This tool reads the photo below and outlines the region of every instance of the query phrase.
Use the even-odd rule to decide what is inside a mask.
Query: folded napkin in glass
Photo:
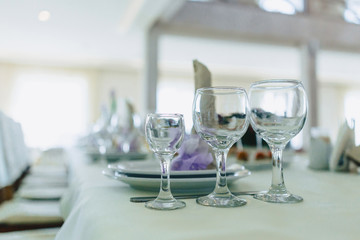
[[[351,172],[356,172],[360,173],[360,146],[357,146],[350,148],[346,151],[345,155],[349,162],[349,168]]]
[[[341,127],[339,130],[337,138],[330,157],[330,163],[329,161],[330,170],[335,171],[349,171],[349,160],[346,155],[347,151],[355,146],[355,135],[354,126],[350,126],[346,121]]]

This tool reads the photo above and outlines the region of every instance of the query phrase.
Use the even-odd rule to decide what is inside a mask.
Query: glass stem
[[[284,146],[282,145],[270,145],[270,149],[272,153],[272,183],[269,192],[273,193],[274,194],[286,194],[287,192],[284,182],[283,172],[282,161],[282,157]]]
[[[227,149],[225,150],[219,150],[215,151],[216,162],[217,164],[217,168],[216,185],[214,191],[215,194],[224,195],[229,195],[231,194],[227,186],[226,171],[226,160],[227,154],[229,150]]]
[[[173,155],[171,154],[157,154],[157,158],[160,160],[161,170],[161,175],[160,190],[159,194],[157,198],[163,200],[170,200],[174,199],[171,193],[170,186],[170,160],[172,159]]]

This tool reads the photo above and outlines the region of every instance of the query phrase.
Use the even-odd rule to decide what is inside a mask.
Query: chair
[[[10,232],[24,230],[29,230],[59,227],[63,224],[63,220],[60,214],[59,200],[62,194],[66,190],[67,184],[67,177],[65,165],[60,163],[57,169],[52,162],[49,165],[49,159],[43,157],[44,163],[39,162],[30,167],[30,160],[27,148],[25,144],[21,125],[10,118],[0,111],[0,232]],[[58,189],[57,197],[54,197],[54,191],[51,192],[53,197],[46,199],[46,193],[49,194],[49,190]],[[32,235],[32,232],[22,232],[17,232],[19,236],[25,233]],[[14,236],[15,233],[6,235],[7,236]],[[45,235],[49,233],[44,229]],[[65,160],[63,158],[56,161]],[[37,231],[35,235],[42,231]]]

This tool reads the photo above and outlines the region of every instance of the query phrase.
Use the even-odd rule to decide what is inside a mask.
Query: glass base
[[[239,207],[244,205],[247,203],[246,200],[242,199],[231,194],[227,194],[223,196],[218,194],[216,194],[212,193],[208,195],[203,197],[197,198],[196,202],[201,205],[215,207],[228,208],[235,207]]]
[[[150,201],[145,203],[145,207],[152,209],[163,210],[172,210],[184,208],[186,206],[185,202],[174,199],[166,200],[156,199],[152,201]]]
[[[254,195],[254,198],[263,201],[273,203],[295,203],[302,202],[303,200],[303,198],[299,196],[295,195],[292,194],[288,192],[280,194],[272,193],[269,191],[267,192]]]

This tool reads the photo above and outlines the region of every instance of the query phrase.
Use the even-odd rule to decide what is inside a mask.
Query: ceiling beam
[[[180,10],[169,20],[158,23],[157,27],[162,33],[167,34],[183,35],[212,38],[232,40],[262,42],[279,44],[296,45],[300,46],[307,42],[316,40],[320,43],[321,48],[360,52],[360,26],[348,23],[338,18],[307,14],[288,15],[266,12],[257,7],[246,5],[228,3],[210,2],[203,3],[199,2],[186,2]]]

